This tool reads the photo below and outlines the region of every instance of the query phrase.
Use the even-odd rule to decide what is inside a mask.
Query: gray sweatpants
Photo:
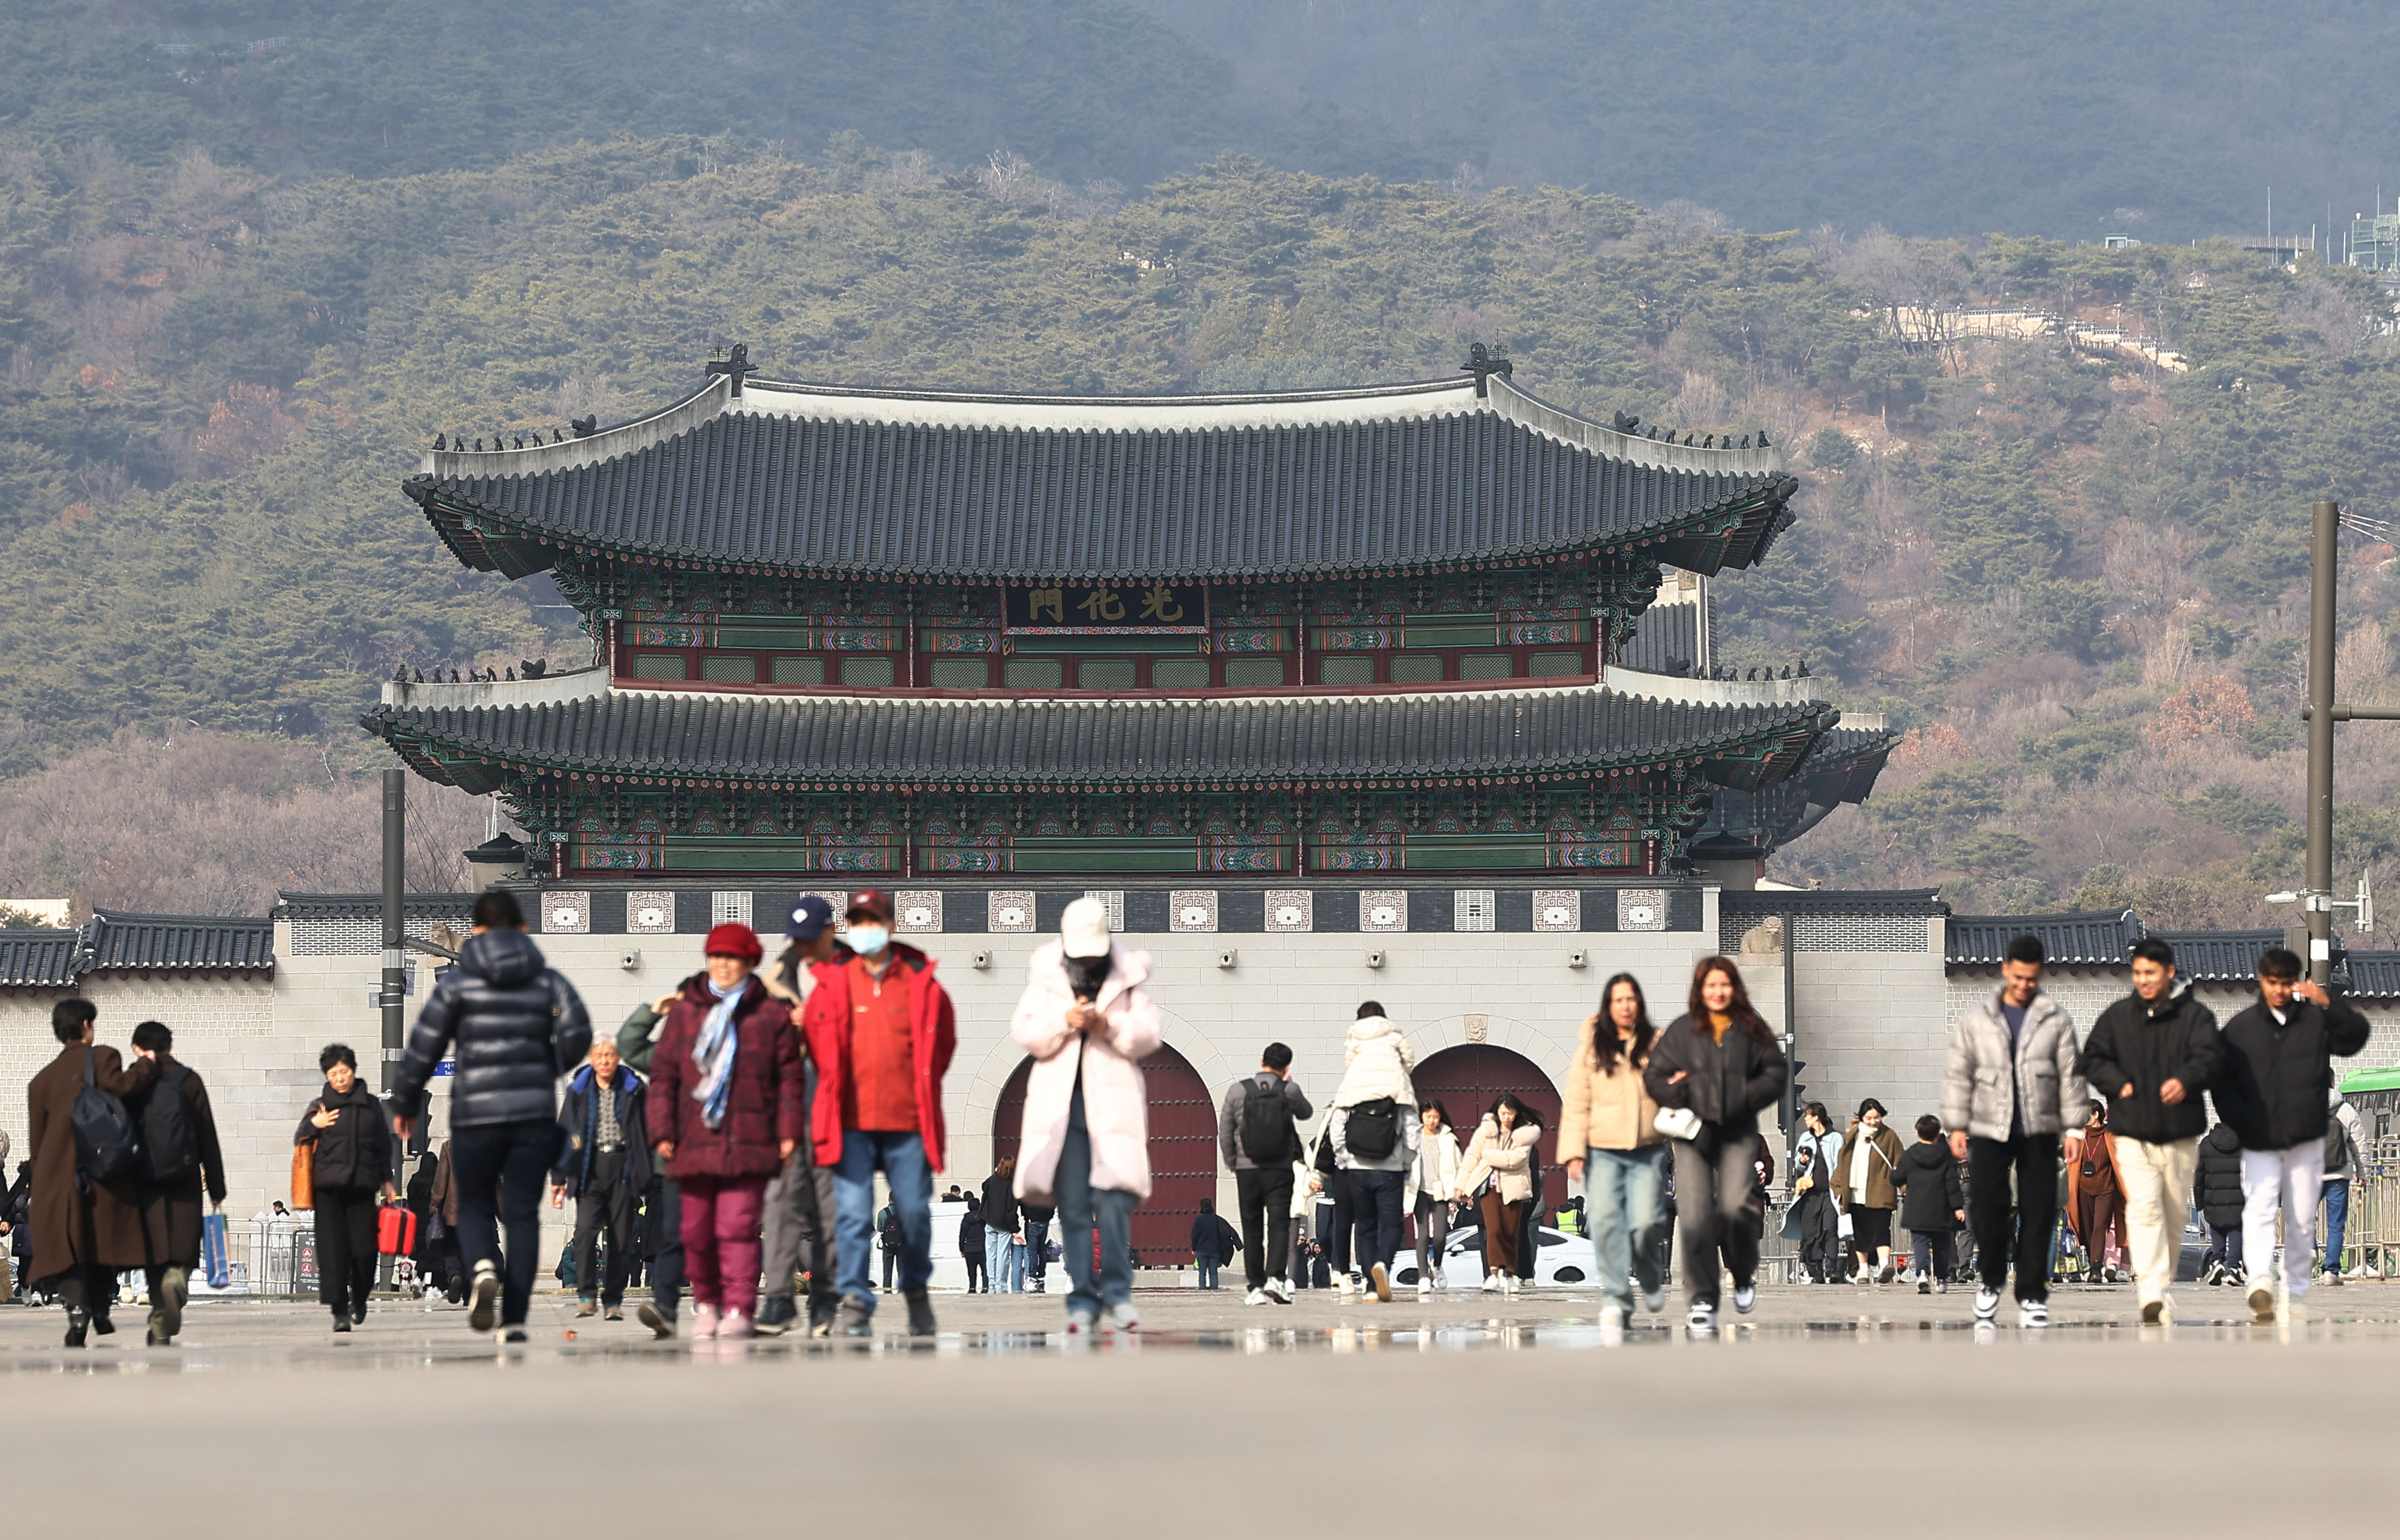
[[[804,1138],[778,1175],[771,1179],[765,1197],[764,1230],[764,1294],[770,1299],[793,1299],[796,1273],[804,1269],[810,1274],[811,1298],[829,1307],[835,1300],[832,1221],[834,1204],[831,1171],[814,1165],[811,1145]]]

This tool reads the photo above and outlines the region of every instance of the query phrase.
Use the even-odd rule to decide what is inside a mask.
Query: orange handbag
[[[295,1144],[292,1163],[291,1186],[291,1207],[295,1210],[313,1209],[313,1167],[314,1141]]]

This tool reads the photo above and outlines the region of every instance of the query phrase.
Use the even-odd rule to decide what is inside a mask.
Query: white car
[[[1536,1286],[1587,1284],[1592,1276],[1593,1254],[1589,1239],[1543,1225],[1535,1229],[1540,1247],[1534,1282]],[[1446,1238],[1441,1271],[1450,1290],[1479,1289],[1484,1278],[1482,1237],[1480,1225],[1451,1229]],[[1394,1265],[1394,1286],[1413,1288],[1419,1279],[1413,1247],[1404,1246]]]

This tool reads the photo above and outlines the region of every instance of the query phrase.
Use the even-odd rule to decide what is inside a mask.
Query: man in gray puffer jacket
[[[2072,1019],[2039,986],[2047,955],[2039,937],[2020,934],[2007,947],[1999,990],[1968,1009],[1953,1029],[1945,1068],[1941,1113],[1955,1156],[1968,1162],[1970,1216],[1981,1281],[1974,1308],[1978,1321],[1992,1320],[2009,1274],[2011,1170],[2022,1212],[2015,1233],[2016,1295],[2022,1327],[2047,1326],[2047,1294],[2060,1160],[2080,1155],[2080,1126],[2090,1094],[2076,1068],[2079,1047]]]
[[[423,1109],[424,1089],[455,1041],[457,1059],[449,1099],[462,1255],[471,1267],[470,1326],[477,1331],[492,1330],[496,1295],[503,1341],[521,1341],[538,1261],[540,1199],[560,1141],[555,1123],[557,1082],[588,1055],[592,1032],[585,1006],[569,982],[553,971],[525,933],[523,914],[511,894],[495,891],[479,896],[472,914],[472,933],[456,966],[443,972],[419,1015],[390,1097],[395,1131],[404,1141]],[[505,1286],[497,1261],[502,1254],[494,1208],[496,1189],[507,1229]]]

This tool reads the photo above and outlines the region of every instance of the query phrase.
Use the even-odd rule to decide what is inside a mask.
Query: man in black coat
[[[616,1043],[606,1039],[593,1043],[587,1064],[569,1079],[559,1117],[561,1162],[552,1173],[552,1203],[558,1208],[571,1192],[577,1203],[573,1246],[580,1301],[578,1318],[592,1316],[605,1308],[607,1321],[622,1320],[622,1303],[633,1254],[635,1208],[651,1178],[645,1118],[645,1082],[633,1069],[620,1063]],[[607,1248],[605,1268],[597,1253],[604,1231]]]
[[[2300,958],[2286,948],[2270,947],[2257,961],[2258,1000],[2229,1021],[2222,1035],[2223,1066],[2211,1089],[2216,1113],[2240,1138],[2244,1201],[2243,1223],[2249,1303],[2257,1322],[2275,1318],[2276,1296],[2270,1267],[2278,1207],[2283,1211],[2284,1292],[2296,1307],[2311,1288],[2316,1216],[2324,1173],[2332,1057],[2354,1056],[2366,1044],[2371,1028],[2366,1018],[2301,976]]]
[[[2095,1022],[2076,1067],[2093,1094],[2107,1099],[2119,1178],[2125,1197],[2125,1237],[2135,1274],[2142,1322],[2159,1324],[2172,1314],[2169,1287],[2176,1273],[2186,1201],[2191,1186],[2205,1117],[2201,1095],[2216,1079],[2222,1053],[2216,1018],[2177,983],[2173,947],[2155,936],[2135,944],[2130,966],[2134,993],[2109,1005]]]
[[[455,1041],[457,1052],[449,1111],[456,1163],[461,1250],[471,1270],[470,1326],[480,1332],[494,1329],[496,1300],[502,1341],[521,1342],[538,1261],[539,1203],[557,1145],[556,1083],[566,1067],[582,1061],[593,1036],[585,1006],[570,984],[548,965],[524,931],[525,920],[513,895],[494,890],[476,899],[470,934],[457,966],[444,971],[419,1015],[391,1095],[394,1131],[405,1141],[421,1113],[424,1089]],[[503,1288],[496,1191],[508,1230],[506,1279]]]

